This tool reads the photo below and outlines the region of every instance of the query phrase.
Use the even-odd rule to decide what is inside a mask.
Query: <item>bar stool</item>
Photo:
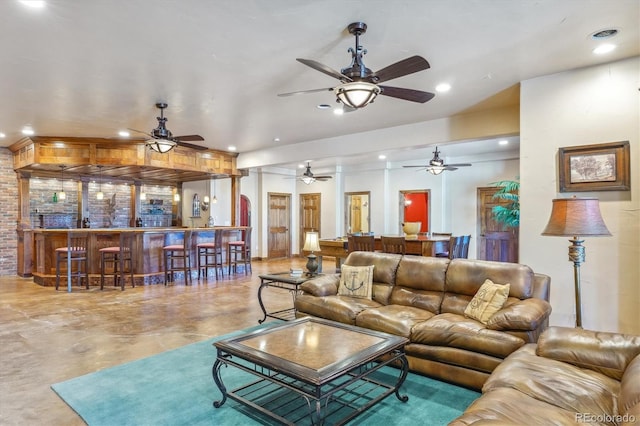
[[[238,264],[244,264],[245,275],[251,268],[251,237],[252,227],[248,227],[243,231],[241,231],[242,239],[237,241],[231,241],[227,243],[228,253],[228,272],[230,276],[233,268],[234,273],[237,273]]]
[[[89,289],[88,268],[88,252],[87,248],[88,242],[88,232],[74,232],[70,230],[67,233],[67,243],[66,247],[60,247],[55,250],[56,256],[56,283],[55,287],[58,291],[60,282],[60,263],[66,263],[67,274],[67,283],[68,291],[71,292],[72,277],[78,277],[78,285],[81,285],[83,277],[86,281],[86,289]],[[77,268],[75,272],[73,270],[73,262],[77,263]]]
[[[130,276],[132,289],[135,285],[133,271],[133,246],[135,235],[133,232],[121,232],[119,238],[119,246],[106,247],[99,250],[101,257],[100,272],[101,276],[100,281],[100,285],[101,291],[104,287],[104,283],[106,271],[106,264],[111,264],[112,268],[113,284],[115,287],[120,279],[121,290],[125,290],[125,270],[127,269]]]
[[[200,280],[202,270],[204,269],[205,278],[208,277],[208,268],[213,267],[215,271],[216,281],[218,278],[218,267],[224,278],[223,253],[222,231],[220,230],[211,232],[207,232],[204,234],[210,236],[213,234],[214,242],[205,242],[197,244],[198,280]]]
[[[170,275],[170,281],[173,281],[173,272],[183,272],[185,277],[185,284],[189,284],[191,280],[191,268],[190,255],[192,234],[192,230],[189,229],[184,231],[184,234],[182,244],[169,244],[170,233],[165,238],[165,246],[163,247],[164,261],[164,284],[167,285],[167,276]],[[177,260],[178,265],[175,264]]]

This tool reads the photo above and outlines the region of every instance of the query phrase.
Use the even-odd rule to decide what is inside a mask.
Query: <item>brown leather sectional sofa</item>
[[[613,333],[598,332],[572,328],[550,327],[540,337],[537,344],[527,344],[512,354],[495,369],[483,387],[483,395],[467,408],[463,414],[449,425],[456,426],[475,424],[526,425],[573,425],[577,424],[626,425],[640,424],[640,337]]]
[[[338,295],[339,275],[322,275],[306,282],[301,287],[303,293],[296,298],[295,304],[297,317],[309,315],[404,336],[411,340],[405,349],[411,370],[479,390],[493,371],[510,354],[529,343],[535,343],[546,328],[551,310],[549,299],[550,277],[534,272],[527,266],[521,264],[389,254],[376,252],[352,252],[344,263],[353,266],[374,266],[372,300]],[[464,310],[486,279],[503,284],[510,283],[509,297],[503,308],[490,318],[487,324],[465,317]]]

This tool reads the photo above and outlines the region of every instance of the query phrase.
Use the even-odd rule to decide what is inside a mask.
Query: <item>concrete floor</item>
[[[32,280],[15,277],[0,277],[0,425],[84,425],[83,421],[49,388],[51,384],[169,350],[257,324],[262,315],[257,299],[258,274],[288,270],[292,266],[303,267],[305,258],[281,261],[257,261],[253,263],[253,274],[246,277],[243,273],[216,281],[214,276],[186,287],[182,280],[168,286],[152,285],[121,290],[113,287],[84,289],[75,287],[72,293],[34,284]],[[291,305],[291,298],[280,289],[268,289],[262,294],[268,310],[282,309]],[[324,263],[325,272],[334,266],[331,260]]]

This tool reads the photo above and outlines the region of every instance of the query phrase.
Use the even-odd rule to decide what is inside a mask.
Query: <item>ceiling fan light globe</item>
[[[314,177],[304,176],[301,180],[306,184],[308,185],[314,182],[315,180],[315,178]]]
[[[146,141],[146,145],[152,150],[159,153],[167,153],[177,145],[175,141],[167,139],[150,139]]]
[[[334,92],[340,102],[352,108],[362,108],[374,101],[374,100],[381,90],[377,85],[366,82],[358,81],[356,82],[352,82],[341,84],[334,89]]]
[[[440,166],[434,166],[427,169],[428,172],[434,175],[438,175],[442,173],[445,169],[444,167]]]

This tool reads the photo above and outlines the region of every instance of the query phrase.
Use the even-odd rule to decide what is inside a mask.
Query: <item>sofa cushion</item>
[[[462,315],[468,304],[487,278],[496,283],[510,283],[509,296],[520,299],[526,299],[533,296],[533,271],[528,266],[519,264],[499,262],[462,259],[452,259],[447,270],[445,285],[445,292],[440,312],[450,312]]]
[[[477,425],[571,425],[576,424],[576,413],[535,399],[515,389],[507,388],[500,388],[484,394],[470,405],[461,416],[450,422],[448,426]]]
[[[546,322],[551,312],[551,306],[547,301],[535,298],[526,299],[522,300],[514,298],[508,298],[502,309],[489,318],[487,324],[487,328],[497,330],[521,330],[528,331],[541,329]]]
[[[389,302],[390,304],[412,306],[424,309],[434,313],[439,313],[443,295],[446,272],[450,259],[442,258],[415,256],[408,255],[403,257],[398,266],[395,286],[393,288]]]
[[[575,413],[588,413],[598,416],[609,415],[617,413],[617,397],[620,392],[620,382],[605,375],[595,371],[578,367],[561,361],[536,355],[535,344],[527,344],[512,354],[496,368],[483,387],[483,393],[488,393],[500,388],[510,388],[515,389],[533,398]]]
[[[525,344],[524,340],[503,332],[488,329],[481,323],[475,320],[467,318],[461,315],[448,313],[436,315],[423,322],[416,324],[413,328],[410,337],[411,342],[435,346],[444,346],[468,350],[504,358]]]
[[[313,278],[301,284],[300,289],[305,293],[321,297],[323,296],[336,295],[340,279],[340,274],[328,274],[326,275],[321,275]]]
[[[619,414],[623,416],[625,415],[629,418],[632,416],[640,421],[640,355],[638,355],[630,362],[625,371],[621,383],[621,389],[619,399]]]
[[[409,337],[413,326],[417,323],[431,318],[434,314],[430,312],[416,307],[397,305],[387,305],[375,308],[367,309],[359,313],[356,317],[356,325],[362,327],[405,337]]]
[[[389,298],[396,279],[396,272],[402,255],[374,252],[352,252],[347,257],[344,264],[354,266],[365,266],[374,265],[372,293],[373,300],[385,305],[389,303]]]
[[[464,312],[465,316],[481,322],[486,325],[491,317],[502,308],[507,300],[509,293],[510,284],[500,284],[494,283],[488,278],[474,296],[468,305]]]
[[[343,265],[341,269],[341,277],[338,289],[338,295],[359,298],[363,298],[371,300],[372,296],[372,287],[374,266],[357,266]]]
[[[355,324],[356,315],[367,308],[372,308],[381,306],[381,304],[375,301],[367,299],[341,296],[332,296],[318,297],[307,294],[297,295],[294,306],[296,310],[305,314],[353,325]]]
[[[575,365],[579,367],[594,370],[620,381],[628,364],[640,353],[640,336],[634,336],[617,333],[600,332],[564,327],[550,327],[540,336],[536,351],[537,355]]]

